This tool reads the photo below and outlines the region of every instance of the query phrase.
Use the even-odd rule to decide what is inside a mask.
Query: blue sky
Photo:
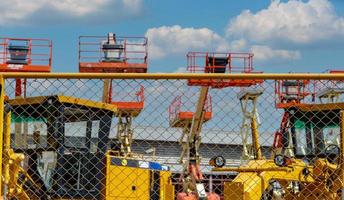
[[[233,52],[252,52],[256,55],[254,61],[256,70],[270,72],[322,72],[328,69],[344,69],[344,2],[340,0],[278,1],[262,0],[258,1],[246,0],[237,1],[233,0],[199,1],[116,0],[60,0],[56,1],[44,0],[9,0],[0,2],[0,7],[5,8],[0,15],[0,35],[14,37],[51,38],[54,44],[53,71],[58,72],[74,72],[78,70],[77,51],[78,35],[104,35],[108,32],[114,32],[119,35],[126,35],[147,36],[150,42],[149,53],[149,72],[170,72],[183,71],[186,64],[185,55],[187,51],[196,51],[217,50]]]

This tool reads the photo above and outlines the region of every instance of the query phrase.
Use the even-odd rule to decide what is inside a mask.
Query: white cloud
[[[252,42],[265,43],[273,43],[290,42],[303,45],[321,41],[325,41],[330,40],[337,36],[344,36],[344,18],[337,15],[332,4],[327,0],[310,0],[306,2],[299,0],[291,0],[287,2],[281,2],[278,0],[273,0],[268,8],[261,10],[256,13],[252,13],[250,10],[246,10],[232,20],[230,22],[226,30],[226,35],[229,37],[244,38]]]
[[[252,52],[255,54],[254,59],[261,61],[268,61],[276,58],[283,60],[291,59],[293,60],[298,59],[302,56],[299,51],[293,51],[281,49],[273,49],[265,45],[253,45],[249,43],[243,38],[229,42],[229,38],[225,38],[213,31],[207,28],[201,28],[197,29],[193,28],[183,28],[178,25],[173,26],[163,26],[161,27],[148,29],[145,35],[148,37],[149,45],[149,56],[153,59],[159,59],[171,55],[181,55],[185,54],[189,51],[207,51],[230,52]],[[184,68],[179,68],[174,72],[185,72]]]
[[[230,20],[224,36],[207,28],[185,28],[178,26],[165,26],[149,29],[146,33],[150,43],[150,57],[154,59],[161,58],[174,54],[184,54],[188,51],[212,51],[253,52],[256,60],[266,63],[272,60],[294,60],[301,59],[301,49],[305,47],[309,48],[315,46],[323,48],[335,42],[340,44],[344,43],[344,17],[337,15],[333,6],[329,0],[292,0],[286,1],[272,0],[270,5],[266,8],[258,11],[254,13],[249,10],[242,11],[242,13]]]
[[[180,67],[176,69],[173,73],[184,73],[188,72],[186,68],[187,67]]]
[[[44,22],[50,23],[57,22],[64,22],[76,20],[87,22],[88,21],[97,21],[99,22],[112,20],[137,15],[141,10],[142,4],[142,0],[68,0],[32,0],[28,1],[18,0],[5,0],[0,2],[0,7],[4,8],[0,14],[0,25],[36,24]]]
[[[237,39],[239,40],[235,40],[230,43],[230,46],[232,50],[236,51],[240,51],[248,47],[246,46],[248,45],[246,40],[244,39]]]
[[[225,39],[213,31],[207,28],[183,28],[177,24],[173,26],[164,26],[156,28],[152,28],[148,29],[145,35],[148,37],[149,45],[149,50],[150,58],[162,58],[171,54],[185,54],[189,51],[196,50],[205,50],[209,51],[222,50],[228,49],[228,45]]]
[[[260,45],[253,45],[251,48],[251,50],[254,54],[254,58],[261,61],[273,60],[280,59],[295,60],[300,59],[301,55],[299,51],[294,51],[279,49],[273,49],[268,46]]]

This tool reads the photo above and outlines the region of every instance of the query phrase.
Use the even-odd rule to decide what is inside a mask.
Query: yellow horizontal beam
[[[256,172],[273,171],[292,171],[292,168],[284,167],[260,167],[255,168],[243,167],[226,167],[222,168],[213,168],[212,171],[217,172]]]
[[[57,95],[56,97],[60,103],[68,103],[77,105],[81,106],[85,106],[91,108],[95,108],[102,109],[110,111],[114,113],[117,113],[118,109],[116,105],[99,102],[94,101],[86,99],[72,97],[70,96]],[[37,97],[17,98],[8,100],[9,104],[13,106],[23,106],[27,105],[29,106],[33,106],[36,104],[41,104],[49,98],[49,96],[39,96]],[[50,97],[54,97],[56,96],[52,96]]]
[[[208,74],[176,73],[17,73],[9,72],[7,73],[0,73],[4,78],[51,78],[58,79],[56,78],[65,79],[155,79],[153,80],[160,79],[255,79],[274,80],[283,79],[308,80],[314,79],[319,80],[323,79],[324,80],[328,79],[333,80],[344,80],[344,73],[333,74],[325,73],[273,73],[251,74]]]
[[[337,103],[330,103],[318,104],[320,103],[314,104],[303,104],[298,106],[298,110],[299,109],[302,111],[308,112],[321,111],[326,111],[332,110],[330,111],[337,110],[344,110],[344,102],[341,102]]]

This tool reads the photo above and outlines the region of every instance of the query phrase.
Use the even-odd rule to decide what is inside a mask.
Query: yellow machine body
[[[296,181],[302,184],[302,189],[299,193],[295,194],[292,192],[286,191],[286,195],[282,199],[291,199],[310,200],[318,198],[323,199],[338,199],[340,198],[337,192],[342,186],[340,177],[333,180],[333,187],[329,188],[324,184],[323,177],[325,171],[330,172],[327,174],[332,174],[337,170],[337,166],[329,163],[324,159],[319,159],[315,164],[315,166],[308,166],[302,161],[298,159],[294,159],[292,164],[286,167],[280,167],[276,166],[273,160],[263,160],[251,161],[245,166],[237,168],[224,168],[214,169],[214,171],[236,171],[238,174],[233,181],[224,183],[224,200],[230,200],[234,199],[243,200],[260,200],[264,192],[268,189],[270,181],[279,181],[283,188],[288,188],[290,181]],[[303,173],[306,168],[309,174],[307,175]]]
[[[297,199],[301,200],[324,199],[332,199],[334,200],[341,199],[341,189],[343,188],[344,160],[343,152],[344,140],[344,103],[333,103],[329,104],[318,104],[308,105],[298,108],[299,112],[330,113],[337,113],[337,120],[339,121],[340,131],[339,137],[340,141],[339,145],[340,151],[336,163],[332,163],[325,158],[317,157],[311,162],[305,162],[302,158],[288,157],[288,164],[284,166],[277,166],[273,160],[264,158],[251,160],[239,167],[230,167],[214,168],[213,171],[222,172],[238,172],[237,176],[231,181],[224,182],[224,191],[223,189],[224,200],[231,200],[235,199],[242,200],[260,200],[266,193],[273,182],[277,181],[283,190],[283,195],[279,198],[270,197],[267,199]],[[296,193],[293,184],[298,184],[298,190]],[[257,133],[257,130],[252,131]]]
[[[148,200],[152,199],[167,200],[174,200],[174,187],[171,178],[172,173],[166,168],[157,163],[140,160],[132,158],[128,158],[116,156],[107,153],[106,160],[106,175],[105,196],[104,194],[106,200],[124,200],[133,199]]]

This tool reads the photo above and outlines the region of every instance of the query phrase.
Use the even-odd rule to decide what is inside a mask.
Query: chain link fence
[[[191,193],[190,198],[199,198],[205,193],[214,195],[218,199],[338,199],[342,197],[343,164],[342,139],[344,134],[341,128],[342,118],[341,113],[344,108],[344,82],[333,80],[266,80],[244,87],[226,87],[188,86],[188,79],[51,79],[19,78],[7,78],[4,83],[5,87],[3,158],[3,193],[9,199],[173,199],[180,198],[181,193]],[[202,119],[194,127],[198,110]],[[196,177],[190,166],[199,166]],[[202,102],[202,91],[207,90]]]

